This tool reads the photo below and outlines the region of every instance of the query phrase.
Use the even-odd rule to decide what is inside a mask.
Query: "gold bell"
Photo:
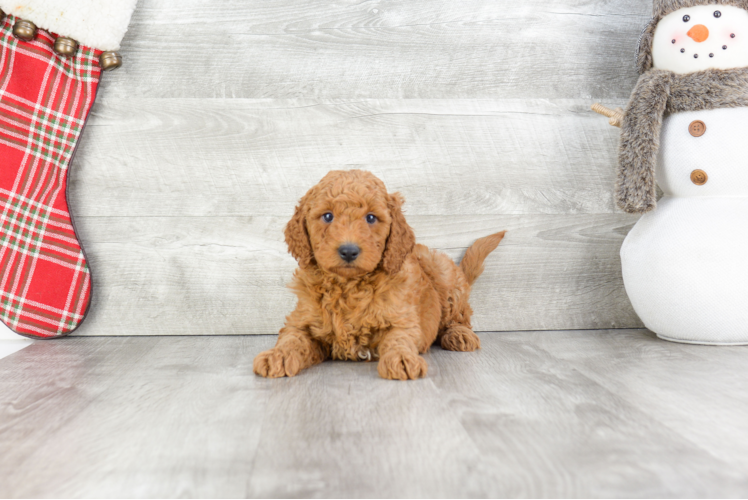
[[[122,58],[119,53],[112,51],[106,51],[101,54],[99,60],[101,69],[104,71],[108,71],[113,70],[122,66]]]
[[[29,41],[33,40],[36,36],[37,28],[35,24],[29,21],[18,19],[13,28],[13,34],[18,38],[25,41]]]
[[[74,56],[78,48],[78,43],[74,40],[70,38],[62,37],[58,37],[55,42],[54,49],[56,53],[64,57],[69,57]]]

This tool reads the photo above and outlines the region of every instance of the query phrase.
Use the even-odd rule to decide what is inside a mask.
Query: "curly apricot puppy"
[[[483,261],[500,243],[505,233],[501,232],[479,240],[468,250],[459,267],[447,256],[415,243],[415,237],[401,210],[403,199],[398,193],[388,194],[382,181],[368,171],[332,171],[303,197],[284,233],[290,252],[300,263],[291,286],[298,297],[297,307],[286,319],[275,347],[258,355],[254,361],[254,373],[266,377],[295,376],[302,370],[330,358],[341,360],[378,360],[378,372],[382,378],[400,380],[417,379],[427,374],[427,363],[420,354],[425,352],[439,339],[442,348],[455,351],[473,351],[480,348],[480,340],[472,330],[470,322],[472,310],[468,302],[471,286],[483,271]]]

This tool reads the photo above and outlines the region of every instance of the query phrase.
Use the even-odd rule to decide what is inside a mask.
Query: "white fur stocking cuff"
[[[33,22],[37,27],[76,40],[82,45],[106,51],[119,49],[121,40],[124,36],[136,5],[137,0],[0,0],[0,9],[19,18]]]

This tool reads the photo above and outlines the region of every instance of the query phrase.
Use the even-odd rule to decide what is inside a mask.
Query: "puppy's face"
[[[313,253],[318,266],[326,271],[335,273],[347,278],[372,272],[376,269],[381,261],[390,231],[391,221],[385,196],[379,191],[368,191],[365,186],[349,185],[337,193],[329,193],[309,211],[306,222]]]
[[[302,199],[294,217],[286,228],[286,239],[290,251],[299,261],[302,267],[316,264],[319,268],[346,278],[351,278],[373,272],[380,266],[391,273],[397,272],[406,256],[413,248],[415,241],[412,231],[405,221],[400,208],[402,201],[398,194],[388,194],[383,183],[369,172],[357,171],[331,172]]]

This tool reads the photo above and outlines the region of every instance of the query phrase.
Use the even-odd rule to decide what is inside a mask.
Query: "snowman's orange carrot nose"
[[[686,34],[698,43],[704,42],[708,39],[709,35],[709,31],[707,27],[703,25],[699,24],[692,27],[690,31]]]

